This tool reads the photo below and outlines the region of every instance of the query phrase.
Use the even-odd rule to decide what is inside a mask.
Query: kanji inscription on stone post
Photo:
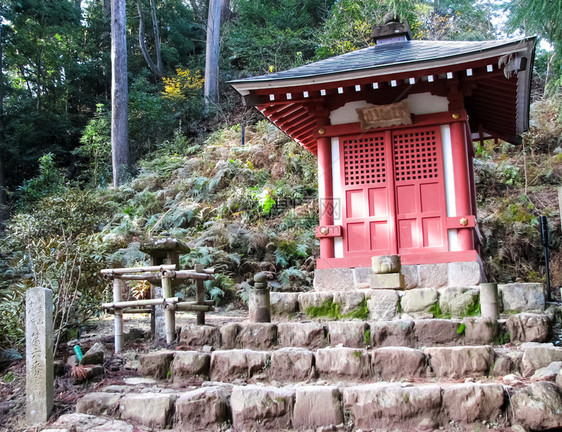
[[[53,388],[54,384],[53,363],[53,294],[51,290],[40,287],[35,287],[27,291],[26,296],[26,418],[28,425],[36,425],[47,421],[53,407]]]

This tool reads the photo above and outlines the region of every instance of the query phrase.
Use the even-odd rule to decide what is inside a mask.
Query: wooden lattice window
[[[374,135],[353,139],[347,139],[343,141],[344,172],[345,182],[346,186],[380,183],[386,183],[386,165],[384,151],[384,135]]]
[[[397,182],[437,178],[439,176],[438,163],[438,153],[436,135],[435,130],[429,130],[425,131],[420,131],[394,134],[394,141],[395,174]]]

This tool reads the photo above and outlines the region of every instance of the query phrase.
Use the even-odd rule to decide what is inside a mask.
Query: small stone
[[[270,362],[270,354],[263,351],[254,351],[246,349],[235,349],[226,351],[218,350],[213,352],[211,356],[211,366],[210,377],[212,381],[219,381],[230,382],[236,379],[247,379],[260,372],[266,367],[266,363]]]
[[[282,317],[289,318],[298,312],[299,305],[298,300],[298,293],[276,292],[270,292],[270,301],[271,313],[272,317]]]
[[[448,285],[448,264],[423,264],[418,267],[419,269],[420,287],[435,288],[439,288]]]
[[[237,347],[260,350],[267,350],[272,348],[277,343],[278,333],[276,324],[263,322],[261,323],[250,323],[241,325],[237,337]]]
[[[104,345],[100,342],[96,342],[83,356],[81,363],[85,365],[96,364],[103,364],[104,358],[108,353]]]
[[[429,363],[434,372],[437,377],[460,378],[471,376],[482,376],[487,375],[494,362],[495,353],[491,346],[474,346],[464,347],[439,347],[425,348],[424,352],[429,358]]]
[[[105,393],[95,392],[87,394],[79,399],[78,400],[75,409],[77,413],[96,415],[106,415],[116,407],[123,394],[116,393]]]
[[[365,296],[363,292],[353,291],[337,291],[333,293],[333,302],[339,306],[339,312],[343,315],[348,314],[358,309],[364,300]]]
[[[206,345],[210,345],[217,349],[221,347],[221,335],[219,330],[217,327],[210,325],[200,325],[193,324],[182,327],[180,335],[180,344],[196,348],[202,347]]]
[[[210,361],[211,355],[207,353],[202,353],[194,351],[182,351],[176,353],[173,359],[171,370],[172,370],[172,377],[174,381],[189,379],[194,376],[198,376],[204,379],[208,379],[210,367]]]
[[[505,375],[502,379],[503,382],[507,385],[513,386],[521,383],[521,381],[517,375],[513,374],[507,374],[509,375]]]
[[[449,345],[455,344],[462,336],[458,331],[461,323],[457,321],[441,319],[426,319],[422,320],[416,320],[414,323],[414,330],[417,341],[419,345],[424,346]]]
[[[323,269],[317,268],[314,272],[314,277],[313,286],[315,291],[346,291],[355,289],[353,274],[353,269],[347,268],[329,268]],[[306,310],[301,307],[301,311]]]
[[[313,349],[323,347],[327,345],[326,332],[323,324],[313,322],[306,323],[278,323],[278,328],[279,342],[282,347],[303,347]]]
[[[367,301],[367,306],[369,313],[369,320],[390,320],[397,316],[400,299],[398,293],[394,290],[372,290],[369,294],[370,296]]]
[[[440,289],[439,304],[440,309],[443,314],[449,314],[454,317],[467,317],[470,313],[474,314],[479,304],[479,294],[478,290],[474,289],[454,287],[448,287],[441,290]]]
[[[463,319],[463,324],[465,325],[464,336],[464,342],[468,345],[484,345],[493,343],[498,333],[498,321],[492,318],[482,317],[468,317]]]
[[[333,386],[308,386],[296,388],[296,394],[292,426],[296,429],[314,429],[324,426],[335,426],[341,424],[344,420],[342,406],[340,400],[340,393],[337,387]]]
[[[231,405],[233,424],[234,430],[282,430],[291,428],[291,422],[293,415],[293,409],[295,397],[295,390],[287,387],[281,388],[266,386],[249,385],[242,387],[234,387],[231,397]]]
[[[510,316],[507,320],[506,323],[510,336],[512,342],[544,342],[549,339],[550,331],[550,322],[546,315],[541,314],[523,313]]]
[[[326,348],[317,350],[315,355],[316,361],[316,367],[320,376],[328,378],[337,377],[351,379],[357,379],[370,376],[371,372],[369,355],[366,350],[362,349],[345,348]]]
[[[121,413],[121,418],[125,420],[135,422],[147,427],[152,428],[164,429],[171,424],[175,399],[175,396],[171,394],[150,393],[128,394],[122,397],[119,404],[119,409]]]
[[[476,286],[485,280],[481,264],[475,260],[471,262],[454,262],[448,264],[448,285],[453,287],[466,286]]]
[[[548,366],[550,363],[555,362],[562,361],[562,348],[553,346],[552,344],[523,344],[522,348],[524,352],[521,367],[524,376],[529,376],[535,372],[538,369]]]
[[[181,394],[175,404],[174,425],[174,431],[179,432],[204,431],[217,430],[228,418],[227,393],[224,388],[218,387],[206,387],[191,391]]]
[[[271,355],[271,369],[272,379],[282,382],[284,381],[297,382],[307,380],[311,375],[314,363],[314,356],[312,352],[307,349],[303,348],[288,347],[275,350]]]
[[[517,392],[511,396],[511,404],[516,422],[524,426],[533,430],[541,430],[558,428],[562,427],[562,396],[559,389],[555,384],[547,382],[536,382]]]
[[[139,366],[138,371],[139,375],[150,377],[157,379],[165,379],[171,377],[171,364],[176,351],[162,350],[160,351],[150,352],[139,357]]]
[[[456,384],[449,386],[443,387],[442,405],[442,409],[446,418],[458,422],[468,424],[480,421],[484,424],[495,421],[502,416],[502,408],[504,404],[504,393],[502,385],[498,384],[485,384],[466,382],[463,384]]]
[[[384,274],[375,274],[371,275],[371,289],[404,289],[405,283],[404,276],[400,273],[386,273]]]
[[[530,377],[531,381],[554,381],[562,369],[562,360],[557,362],[552,362],[547,366],[539,369],[535,371],[535,373]]]
[[[332,346],[340,345],[345,347],[360,348],[370,344],[370,338],[367,332],[368,327],[365,322],[357,321],[332,321],[327,324],[329,341]]]
[[[333,292],[316,292],[307,292],[299,293],[298,297],[299,307],[300,311],[308,314],[309,308],[313,307],[318,308],[322,307],[325,303],[333,302]]]
[[[414,321],[410,320],[398,320],[394,321],[376,321],[370,323],[371,346],[375,347],[394,346],[399,346],[414,347],[415,343],[414,325]]]
[[[431,306],[437,303],[438,299],[438,294],[437,290],[430,288],[420,288],[406,291],[401,299],[401,303],[402,311],[406,313],[419,312],[427,311]]]
[[[406,378],[415,377],[422,377],[426,375],[426,356],[420,351],[412,348],[404,347],[385,347],[372,350],[372,368],[374,376],[385,380]]]
[[[513,283],[511,284],[497,285],[502,294],[503,310],[506,313],[515,313],[535,311],[545,311],[545,298],[544,285],[539,283]]]

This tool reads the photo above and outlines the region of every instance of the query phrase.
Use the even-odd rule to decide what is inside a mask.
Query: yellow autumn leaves
[[[168,99],[178,101],[185,100],[203,87],[204,79],[198,71],[192,71],[188,69],[176,68],[176,76],[166,77],[162,78],[165,87],[163,92],[163,96]]]

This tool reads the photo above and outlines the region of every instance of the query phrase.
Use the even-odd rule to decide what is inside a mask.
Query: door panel
[[[364,255],[368,253],[374,255],[419,253],[425,251],[448,251],[443,161],[439,127],[425,127],[364,134],[358,137],[341,137],[340,142],[340,166],[343,182],[344,205],[343,220],[344,256]]]

